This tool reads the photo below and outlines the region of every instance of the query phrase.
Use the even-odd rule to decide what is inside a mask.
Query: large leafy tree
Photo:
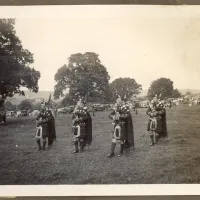
[[[24,92],[19,88],[24,87],[28,88],[31,92],[38,92],[38,81],[40,77],[40,73],[34,69],[29,66],[34,62],[32,53],[26,49],[24,49],[20,40],[16,34],[15,27],[15,19],[0,19],[0,94],[4,99],[9,96],[10,97],[16,94],[24,95]]]
[[[174,98],[178,98],[183,96],[182,95],[181,93],[178,89],[174,89],[172,93],[172,97]]]
[[[87,98],[88,101],[95,97],[102,97],[107,93],[109,82],[110,77],[106,69],[102,64],[97,54],[92,52],[87,52],[83,54],[79,53],[71,55],[68,60],[68,65],[65,65],[58,69],[57,73],[55,75],[55,81],[57,82],[54,89],[54,98],[57,99],[60,97],[66,97],[66,102],[71,102],[76,101],[79,96]],[[66,94],[67,89],[68,90],[67,97]]]
[[[34,105],[33,104],[30,100],[26,99],[22,101],[21,102],[18,107],[19,110],[31,110],[31,112],[34,108]]]
[[[6,101],[5,103],[5,107],[7,109],[5,110],[12,111],[14,107],[10,101]]]
[[[114,98],[113,100],[113,95],[111,91],[110,92],[109,87],[107,90],[100,95],[90,96],[86,97],[86,100],[91,103],[109,103],[113,102]],[[62,104],[63,106],[67,106],[76,104],[76,102],[77,98],[73,96],[69,93],[67,94],[66,94],[64,98],[62,100]]]
[[[134,80],[136,79],[126,78],[118,78],[114,80],[110,85],[110,87],[113,93],[113,95],[119,95],[123,98],[126,97],[128,99],[132,97],[133,95],[137,95],[141,92],[142,88],[143,87]]]
[[[190,95],[193,94],[189,91],[188,91],[184,94],[186,95]]]
[[[180,97],[181,95],[179,91],[177,90],[179,89],[174,89],[173,83],[174,82],[167,78],[160,78],[158,79],[153,81],[150,86],[148,90],[148,96],[149,98],[153,98],[155,95],[159,94],[160,98],[163,99],[169,98],[172,97]]]
[[[74,97],[69,94],[66,94],[64,98],[63,98],[61,102],[63,106],[65,106],[74,105],[75,103],[75,99],[73,98]]]

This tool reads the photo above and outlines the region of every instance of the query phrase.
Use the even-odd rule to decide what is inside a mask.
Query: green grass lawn
[[[108,112],[98,112],[93,118],[93,142],[90,150],[76,155],[72,154],[74,147],[72,142],[71,125],[71,115],[63,115],[57,116],[56,121],[57,141],[52,148],[42,152],[36,152],[37,147],[34,136],[35,132],[35,119],[32,117],[24,118],[8,119],[8,124],[4,127],[0,127],[0,161],[1,165],[0,172],[0,184],[8,185],[13,184],[109,184],[161,184],[196,183],[200,183],[200,111],[200,107],[175,107],[171,109],[167,109],[167,120],[169,136],[167,139],[161,140],[157,146],[149,147],[150,140],[148,134],[145,135],[148,117],[145,114],[146,109],[140,109],[138,115],[133,114],[133,118],[135,137],[135,149],[121,157],[106,158],[110,150],[112,125],[108,117]],[[116,149],[117,154],[119,150],[119,144]]]

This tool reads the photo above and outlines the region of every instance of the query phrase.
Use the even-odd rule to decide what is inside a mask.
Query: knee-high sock
[[[37,139],[36,141],[38,145],[38,147],[39,151],[41,148],[42,150],[41,143],[40,139]]]
[[[115,146],[116,148],[116,143],[114,143],[112,142],[111,146],[111,150],[110,154],[113,155],[114,154]]]
[[[120,154],[123,154],[124,146],[124,144],[120,144]]]
[[[78,152],[79,151],[78,146],[78,141],[75,141],[74,144],[75,148],[75,152]]]
[[[154,144],[154,140],[153,135],[150,135],[150,137],[152,144]]]
[[[46,140],[44,140],[43,143],[43,150],[45,150],[46,144]]]

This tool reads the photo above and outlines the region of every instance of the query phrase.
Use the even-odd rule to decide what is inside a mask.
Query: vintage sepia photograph
[[[0,144],[0,185],[79,185],[130,184],[200,184],[200,178],[200,75],[200,6],[136,6],[83,6],[73,7],[69,6],[57,7],[10,8],[7,12],[0,8]]]

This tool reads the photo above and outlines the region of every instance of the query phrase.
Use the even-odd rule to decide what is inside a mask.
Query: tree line
[[[87,52],[83,54],[79,53],[73,54],[68,58],[68,63],[60,67],[54,77],[56,84],[54,88],[54,98],[58,99],[62,97],[62,101],[63,105],[73,105],[80,97],[84,97],[85,100],[91,102],[97,102],[108,103],[113,102],[118,95],[128,100],[128,99],[141,93],[142,89],[142,85],[138,83],[134,78],[128,78],[130,77],[123,78],[119,77],[110,83],[110,76],[106,68],[101,61],[98,54],[94,52]],[[0,97],[5,100],[7,97],[11,97],[16,94],[25,95],[24,91],[20,89],[23,87],[27,88],[31,91],[37,93],[39,89],[38,82],[41,76],[40,72],[31,67],[34,62],[33,54],[28,50],[24,48],[20,39],[16,34],[15,27],[15,19],[0,19]],[[161,91],[161,97],[164,99],[171,97],[180,97],[181,95],[178,89],[174,89],[173,83],[170,79],[164,78],[160,78],[160,79],[153,81],[150,86],[148,92],[148,98],[152,98],[153,96]]]
[[[54,95],[55,99],[59,99],[60,97],[64,97],[63,102],[64,105],[71,105],[75,103],[80,97],[84,97],[86,101],[93,102],[100,102],[109,103],[115,100],[117,96],[121,96],[121,98],[127,100],[133,97],[138,95],[142,90],[142,85],[136,82],[136,80],[132,78],[118,78],[113,81],[109,84],[110,76],[105,67],[101,62],[99,58],[99,55],[93,52],[87,52],[83,54],[80,53],[71,55],[68,60],[68,65],[64,64],[61,68],[60,67],[55,75],[55,80],[57,83],[54,89]],[[181,94],[178,90],[174,88],[173,83],[174,82],[167,78],[160,78],[152,82],[148,90],[148,98],[152,99],[151,98],[159,93],[161,99],[166,99],[170,97],[177,98],[181,96]],[[68,89],[68,94],[63,93]]]
[[[35,103],[33,100],[27,99],[23,100],[18,104],[19,105],[13,104],[9,101],[5,101],[4,105],[6,110],[9,111],[27,110],[30,110],[31,113],[33,110],[40,110],[41,103],[37,102],[39,103]]]

